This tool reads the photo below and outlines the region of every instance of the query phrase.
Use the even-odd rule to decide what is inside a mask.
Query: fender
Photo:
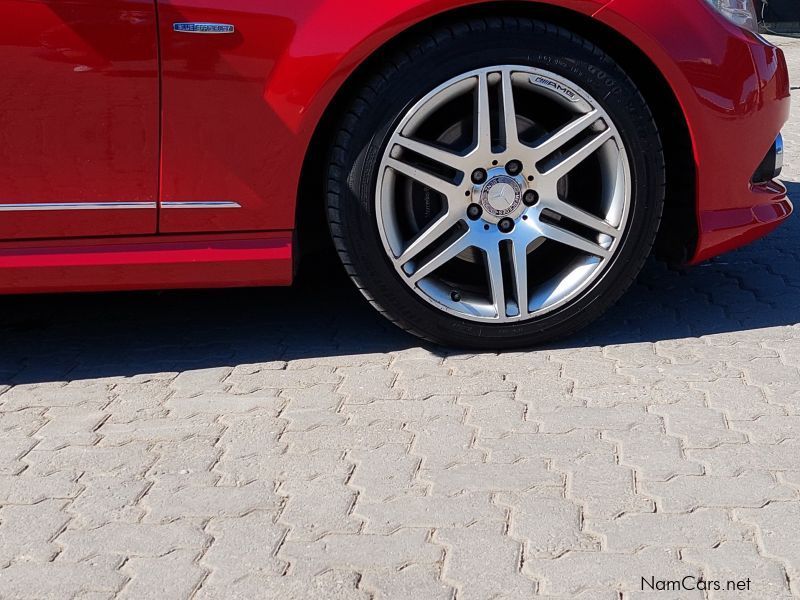
[[[199,200],[235,202],[240,208],[228,211],[192,210],[161,210],[158,229],[162,233],[230,232],[262,230],[291,230],[296,228],[296,207],[302,172],[315,133],[330,104],[357,68],[395,36],[428,19],[472,5],[486,5],[486,14],[496,14],[502,2],[485,3],[478,0],[384,0],[371,4],[368,10],[350,0],[296,0],[289,2],[254,0],[158,0],[161,46],[163,115],[161,201],[165,203]],[[235,23],[233,34],[202,37],[173,31],[174,23]],[[547,0],[549,5],[590,17],[610,0]]]
[[[368,10],[355,9],[351,0],[321,0],[304,21],[297,23],[298,28],[290,44],[275,66],[266,94],[267,100],[271,107],[281,118],[288,129],[309,138],[337,91],[363,62],[395,37],[417,24],[456,9],[486,4],[485,0],[386,0],[372,4]],[[593,15],[611,0],[547,0],[539,3],[555,6],[588,16]],[[502,3],[492,2],[492,9],[496,11]]]

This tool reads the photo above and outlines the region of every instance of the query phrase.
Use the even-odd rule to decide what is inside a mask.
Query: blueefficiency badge
[[[217,23],[174,23],[173,28],[175,32],[187,33],[210,34],[230,34],[235,32],[235,28],[234,25]]]

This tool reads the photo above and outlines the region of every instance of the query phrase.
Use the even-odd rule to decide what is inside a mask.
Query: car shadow
[[[331,255],[306,258],[293,288],[0,297],[0,384],[36,383],[146,374],[304,358],[331,357],[362,353],[384,353],[419,346],[418,341],[395,328],[374,312],[360,296]],[[673,270],[651,259],[635,286],[603,319],[578,335],[557,344],[560,348],[650,342],[797,324],[800,320],[800,221],[795,217],[772,235],[745,248],[688,270]],[[789,183],[791,196],[800,200],[800,183]],[[443,355],[455,352],[439,348],[429,349]]]

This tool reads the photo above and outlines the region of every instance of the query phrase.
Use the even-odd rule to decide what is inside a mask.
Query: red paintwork
[[[0,0],[0,22],[5,23],[0,48],[0,204],[67,202],[157,202],[158,195],[159,102],[158,51],[153,0],[60,0],[55,2],[36,0]],[[136,210],[77,211],[0,213],[0,239],[43,238],[152,234],[156,232],[156,209]]]
[[[34,293],[56,291],[65,292],[187,288],[206,288],[213,281],[213,287],[232,287],[266,285],[289,285],[293,274],[292,234],[286,232],[246,236],[217,236],[213,238],[197,239],[170,236],[116,240],[112,243],[95,240],[80,247],[61,244],[43,246],[0,249],[0,293]]]
[[[330,103],[355,69],[386,42],[418,22],[478,0],[382,0],[365,7],[350,0],[143,0],[0,0],[0,15],[17,25],[0,41],[0,140],[0,203],[120,201],[236,201],[243,208],[190,210],[160,209],[0,213],[0,292],[167,287],[288,284],[291,278],[291,240],[301,171],[312,136]],[[697,218],[700,234],[693,263],[724,252],[766,233],[791,213],[791,206],[781,185],[751,186],[749,181],[789,114],[788,74],[782,53],[721,20],[704,2],[654,3],[634,0],[546,0],[550,3],[601,22],[638,46],[667,78],[684,112],[692,136],[697,172]],[[205,21],[235,24],[236,35],[198,35],[174,33],[173,22]],[[258,246],[216,247],[233,232],[254,240],[253,232],[279,231],[280,250]]]

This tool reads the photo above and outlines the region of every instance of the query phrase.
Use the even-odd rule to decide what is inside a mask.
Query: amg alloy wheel
[[[392,134],[381,162],[376,193],[378,225],[385,248],[402,280],[418,294],[439,309],[465,319],[492,323],[522,321],[551,312],[581,293],[603,274],[620,246],[628,216],[630,201],[630,171],[625,149],[616,126],[597,101],[575,83],[545,71],[525,66],[499,65],[463,74],[437,88],[411,109]],[[472,129],[472,139],[466,148],[456,142],[466,137],[462,129]],[[570,185],[572,178],[591,179],[590,185]],[[434,140],[424,134],[429,130],[439,134]],[[469,107],[462,115],[453,106]],[[548,113],[544,121],[537,111]]]
[[[399,53],[365,85],[343,122],[333,148],[328,183],[328,213],[335,244],[351,276],[370,301],[389,318],[418,335],[444,344],[497,349],[535,344],[571,333],[596,318],[624,292],[641,269],[655,238],[663,205],[664,163],[659,136],[650,113],[635,85],[608,56],[588,42],[562,29],[521,18],[470,22],[434,33]]]

